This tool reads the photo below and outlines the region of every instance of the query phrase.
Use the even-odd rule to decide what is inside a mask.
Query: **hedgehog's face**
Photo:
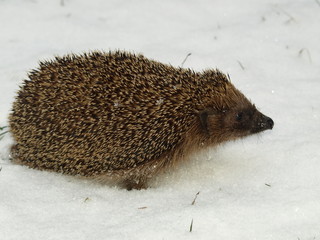
[[[264,115],[256,109],[254,105],[250,105],[249,107],[241,108],[243,107],[238,108],[238,107],[226,111],[222,116],[222,127],[228,131],[232,132],[235,137],[240,137],[260,132],[268,129],[272,129],[274,124],[272,119]]]
[[[219,110],[215,110],[205,111],[200,114],[200,120],[202,128],[207,135],[208,136],[215,139],[215,141],[221,142],[238,138],[242,137],[256,133],[261,132],[268,129],[272,129],[274,124],[272,119],[264,115],[256,109],[254,105],[250,104],[244,104],[246,105],[236,106],[229,109]]]

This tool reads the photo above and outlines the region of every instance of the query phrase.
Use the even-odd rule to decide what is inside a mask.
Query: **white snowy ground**
[[[264,1],[252,0],[174,1],[170,0],[154,1],[147,0],[141,1],[36,0],[0,0],[0,126],[6,126],[8,114],[16,92],[29,70],[37,66],[38,61],[71,52],[78,53],[89,50],[124,49],[141,53],[148,57],[176,66],[180,65],[187,54],[192,53],[183,66],[198,70],[217,67],[230,74],[233,83],[251,99],[263,113],[273,118],[276,126],[273,130],[219,147],[195,156],[179,170],[157,179],[152,189],[139,191],[128,191],[109,186],[101,186],[57,174],[37,171],[12,164],[9,159],[9,150],[12,140],[8,133],[0,142],[0,240],[17,239],[191,239],[256,239],[307,240],[320,239],[320,12],[320,0],[276,0]],[[194,205],[190,205],[198,191],[199,193]],[[188,231],[193,218],[192,232]]]

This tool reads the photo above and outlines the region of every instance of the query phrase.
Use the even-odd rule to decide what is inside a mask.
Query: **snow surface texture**
[[[176,66],[180,65],[187,54],[192,53],[183,66],[199,70],[217,67],[223,71],[229,73],[234,84],[257,105],[260,110],[275,120],[275,128],[271,131],[230,143],[195,156],[178,170],[156,179],[152,188],[140,191],[128,191],[110,186],[102,186],[53,173],[43,172],[12,164],[9,159],[9,148],[13,140],[8,133],[0,142],[0,239],[65,239],[260,239],[293,239],[307,240],[320,239],[320,80],[320,0],[281,0],[259,1],[255,0],[173,1],[132,1],[114,0],[110,1],[66,0],[47,1],[39,0],[0,0],[0,52],[0,126],[6,126],[9,112],[17,90],[30,69],[37,67],[39,60],[49,59],[53,56],[95,50],[123,49],[141,53],[150,58]],[[197,192],[200,192],[193,205],[191,204]],[[192,232],[190,226],[193,219]]]

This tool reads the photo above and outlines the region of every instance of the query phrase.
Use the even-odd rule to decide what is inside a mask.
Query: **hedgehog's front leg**
[[[121,185],[123,185],[121,186],[129,191],[133,189],[139,190],[144,189],[146,189],[148,187],[146,179],[128,178],[123,181]]]
[[[121,175],[124,176],[124,177],[121,183],[122,187],[127,189],[128,190],[137,189],[137,190],[149,188],[149,180],[153,178],[156,175],[165,170],[165,169],[170,161],[168,160],[172,159],[167,155],[163,156],[155,159],[151,161],[145,162],[145,163],[135,167],[135,168],[128,171]]]

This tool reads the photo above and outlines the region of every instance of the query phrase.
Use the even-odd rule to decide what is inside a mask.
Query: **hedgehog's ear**
[[[202,130],[207,134],[209,134],[208,123],[208,117],[209,115],[213,115],[213,111],[211,110],[205,110],[201,112],[200,111],[199,116],[200,122]]]

